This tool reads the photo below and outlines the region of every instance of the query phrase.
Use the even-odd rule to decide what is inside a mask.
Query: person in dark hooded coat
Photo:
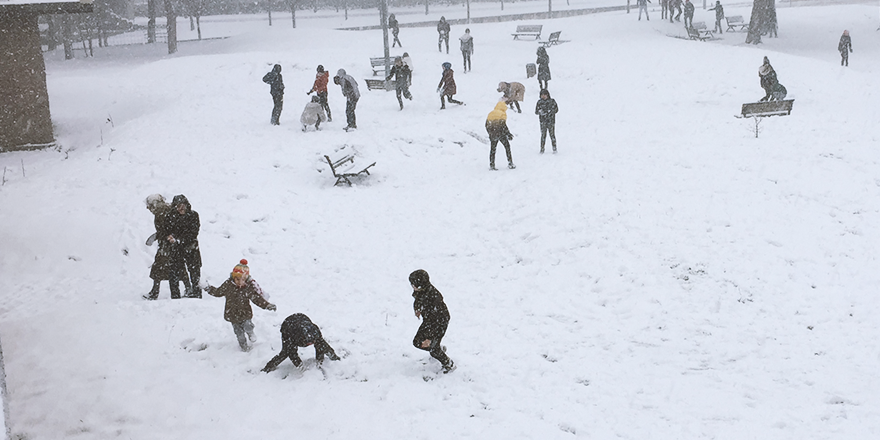
[[[770,64],[768,57],[764,56],[762,65],[759,68],[760,85],[765,91],[765,97],[759,101],[768,101],[771,97],[773,92],[773,88],[778,82],[777,75],[774,68]]]
[[[439,36],[438,41],[438,49],[442,54],[442,45],[445,41],[446,49],[446,53],[449,54],[449,36],[451,29],[450,25],[442,15],[437,25],[437,31]]]
[[[272,70],[263,77],[263,82],[270,85],[270,93],[273,99],[274,105],[270,121],[272,125],[280,125],[280,117],[283,105],[283,96],[284,88],[280,64],[275,64]]]
[[[851,38],[849,34],[848,30],[844,30],[842,35],[839,41],[838,50],[841,56],[841,66],[848,66],[848,56],[852,51],[852,47]]]
[[[419,269],[411,273],[409,279],[413,292],[414,303],[413,305],[415,316],[423,320],[413,340],[413,344],[416,348],[430,352],[431,356],[440,362],[444,373],[448,373],[455,369],[454,363],[446,354],[445,347],[440,344],[445,335],[450,318],[449,312],[441,294],[431,283],[427,271]]]
[[[551,78],[551,75],[549,65],[550,59],[544,47],[539,47],[537,50],[537,56],[536,63],[538,66],[537,78],[539,82],[539,89],[548,89],[549,87],[548,83]]]
[[[202,264],[198,240],[200,221],[198,213],[192,210],[191,205],[183,194],[174,196],[171,205],[172,209],[166,219],[164,231],[167,235],[163,239],[170,243],[172,265],[169,275],[172,298],[179,298],[179,274],[184,266],[189,273],[192,290],[186,293],[186,297],[195,298],[201,298],[200,277],[200,269]]]
[[[548,131],[550,135],[553,153],[557,152],[555,132],[555,116],[558,111],[558,107],[556,102],[550,95],[549,90],[540,90],[540,98],[537,103],[535,112],[539,117],[541,137],[540,153],[544,154],[546,138]]]
[[[394,64],[385,80],[388,81],[395,77],[395,82],[396,96],[401,110],[403,110],[403,97],[409,100],[412,100],[412,95],[409,90],[409,85],[411,81],[411,73],[408,66],[403,62],[401,57],[396,57]]]
[[[166,224],[166,218],[169,214],[172,208],[161,194],[152,194],[145,199],[147,209],[154,215],[154,222],[155,232],[147,241],[148,247],[155,241],[158,245],[158,249],[150,271],[150,277],[153,281],[153,286],[149,293],[143,296],[144,299],[151,300],[156,300],[159,294],[160,284],[161,280],[170,280],[170,271],[173,267],[180,271],[177,278],[183,281],[187,291],[191,291],[191,285],[187,274],[184,267],[172,266],[171,255],[171,245],[167,240],[161,239],[168,236],[165,230]],[[179,298],[179,295],[174,299]]]
[[[464,103],[453,98],[453,97],[457,92],[456,84],[454,78],[454,72],[451,63],[447,62],[442,63],[443,70],[441,79],[438,85],[437,92],[440,93],[441,103],[441,109],[446,109],[444,97],[446,99],[451,103],[461,105]]]
[[[271,359],[261,371],[268,373],[276,369],[285,359],[289,358],[297,368],[302,365],[302,361],[298,354],[298,347],[306,347],[314,345],[317,364],[322,365],[325,354],[333,361],[341,360],[330,345],[325,341],[319,328],[304,314],[298,313],[288,316],[281,325],[282,347],[280,353]]]
[[[398,45],[402,48],[402,44],[399,39],[399,23],[394,14],[390,14],[388,21],[388,28],[392,30],[393,40],[392,48]]]

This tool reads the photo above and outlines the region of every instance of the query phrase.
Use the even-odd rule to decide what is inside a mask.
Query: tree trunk
[[[65,56],[66,60],[74,59],[73,44],[72,18],[70,14],[65,14],[61,16],[62,24],[62,39]]]
[[[200,15],[198,15],[194,18],[196,19],[196,24],[198,39],[201,40],[202,38],[200,27]]]
[[[147,37],[147,43],[155,43],[156,39],[156,2],[159,0],[148,0],[148,14]]]
[[[776,19],[775,0],[754,0],[753,8],[749,24],[749,29],[746,41],[747,44],[756,44],[761,43],[761,36],[765,35],[773,29],[776,25]]]
[[[166,12],[167,41],[169,54],[173,54],[177,52],[176,17],[172,2],[171,0],[164,0],[164,4]]]
[[[48,25],[47,36],[48,47],[49,51],[53,51],[57,48],[58,32],[58,28],[55,15],[47,15],[46,17]]]

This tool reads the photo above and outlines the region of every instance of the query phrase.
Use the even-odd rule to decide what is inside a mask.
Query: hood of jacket
[[[183,204],[184,204],[186,208],[186,212],[190,212],[191,210],[191,205],[187,198],[183,195],[182,194],[174,196],[174,197],[172,201],[172,207],[176,210],[178,205],[182,203]]]
[[[342,77],[346,76],[347,75],[345,70],[341,68],[337,71],[337,76]]]
[[[507,117],[506,112],[508,104],[503,101],[499,101],[496,105],[493,111],[488,114],[487,121],[491,121],[502,120],[506,121]]]
[[[279,64],[275,64],[272,71],[276,73],[280,73],[282,69],[282,66]]]

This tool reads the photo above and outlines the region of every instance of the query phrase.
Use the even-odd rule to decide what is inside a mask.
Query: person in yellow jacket
[[[501,101],[496,104],[495,109],[488,114],[485,126],[490,139],[490,170],[496,170],[494,163],[497,144],[500,141],[505,148],[508,161],[508,168],[512,170],[516,168],[513,162],[509,140],[513,140],[513,136],[510,132],[506,124],[507,114],[506,116],[507,104],[505,101]]]

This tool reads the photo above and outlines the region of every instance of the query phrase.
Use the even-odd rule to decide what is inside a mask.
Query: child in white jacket
[[[315,126],[316,130],[320,130],[320,123],[326,120],[323,108],[320,102],[320,98],[317,96],[313,96],[311,102],[307,103],[305,107],[300,120],[303,127],[301,131],[305,132],[308,126],[313,125]]]

